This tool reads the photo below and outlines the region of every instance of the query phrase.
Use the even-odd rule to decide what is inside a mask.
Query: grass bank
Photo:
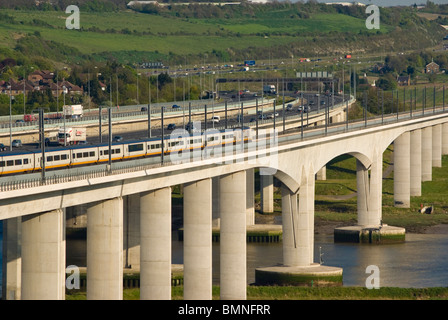
[[[448,192],[448,156],[442,156],[442,168],[432,168],[432,181],[422,182],[422,195],[417,197],[411,197],[411,208],[394,208],[393,149],[392,145],[383,153],[383,223],[416,231],[420,228],[440,224],[448,224],[448,204],[445,199]],[[344,155],[333,160],[327,166],[327,181],[316,181],[316,193],[315,212],[318,219],[330,221],[356,221],[357,217],[356,174],[356,158]],[[433,214],[429,215],[419,213],[420,205],[433,205],[435,209]]]
[[[248,286],[247,291],[247,300],[444,300],[448,299],[448,288],[439,287],[427,288],[406,288],[386,287],[378,289],[368,289],[364,287],[337,287],[321,288],[266,286]],[[123,289],[123,300],[138,300],[140,297],[139,289]],[[86,300],[86,292],[79,292],[65,295],[67,300]],[[172,300],[183,300],[183,287],[179,286],[172,289]],[[213,286],[213,300],[219,300],[219,286]]]

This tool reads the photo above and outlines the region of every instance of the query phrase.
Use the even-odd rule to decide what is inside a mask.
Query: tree
[[[376,82],[376,86],[380,88],[385,91],[394,90],[397,88],[397,82],[393,75],[389,73],[382,77]]]

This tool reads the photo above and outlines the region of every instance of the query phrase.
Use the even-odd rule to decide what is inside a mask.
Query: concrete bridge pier
[[[327,180],[326,179],[326,166],[322,167],[317,173],[316,176],[316,180],[323,181]]]
[[[313,171],[305,174],[301,185],[299,194],[291,191],[286,186],[282,185],[282,213],[283,235],[283,264],[279,266],[257,268],[255,271],[255,282],[260,285],[288,285],[311,286],[333,286],[342,284],[342,268],[324,266],[313,262],[314,256],[314,204],[315,176]],[[297,203],[297,194],[300,200]]]
[[[2,300],[21,300],[21,268],[22,264],[21,249],[22,219],[21,217],[17,217],[3,220],[3,248],[2,252],[3,256],[2,263]]]
[[[382,223],[382,172],[383,158],[382,153],[377,152],[370,167],[370,177],[369,170],[357,159],[357,194],[358,216],[358,225],[338,228],[334,229],[334,242],[372,243],[403,242],[405,237],[405,228],[389,226]]]
[[[212,178],[185,184],[184,187],[184,300],[212,300]]]
[[[432,148],[433,150],[432,141],[432,127],[429,126],[422,129],[422,151],[421,155],[422,159],[422,182],[429,181],[433,180],[432,179]]]
[[[225,175],[220,177],[220,215],[221,219],[220,238],[220,296],[222,300],[242,300],[246,299],[247,283],[246,256],[246,171],[240,171],[232,174]]]
[[[144,192],[140,194],[140,300],[171,300],[171,188],[167,187],[161,189]]]
[[[255,181],[254,180],[255,176],[254,173],[254,169],[250,169],[246,170],[246,192],[247,196],[246,197],[246,219],[247,217],[246,223],[247,227],[255,224],[255,206],[254,208],[255,201],[254,194],[255,190],[254,189],[254,185]]]
[[[448,122],[446,122],[442,124],[442,155],[448,155]]]
[[[432,127],[432,166],[435,167],[442,167],[442,126],[441,124],[437,124]]]
[[[411,131],[410,136],[410,196],[421,196],[422,168],[422,155],[421,157],[422,149],[422,142],[421,129],[416,129],[418,130]]]
[[[266,213],[270,213],[274,212],[274,190],[273,175],[270,174],[266,175],[260,174],[260,192],[261,212]]]
[[[406,208],[410,207],[410,182],[411,175],[410,168],[411,164],[410,157],[410,132],[405,132],[395,139],[394,144],[394,153],[393,151],[394,159],[394,203],[395,207]]]
[[[65,211],[59,209],[43,213],[28,215],[22,217],[22,239],[21,243],[22,247],[21,251],[22,257],[21,286],[22,284],[21,295],[22,300],[65,300],[65,264],[66,260],[65,231]]]
[[[116,198],[91,204],[87,210],[87,300],[122,300],[123,296],[123,198]]]
[[[140,194],[134,194],[123,197],[123,206],[124,204],[123,213],[123,258],[124,268],[136,270],[140,270],[140,199]]]

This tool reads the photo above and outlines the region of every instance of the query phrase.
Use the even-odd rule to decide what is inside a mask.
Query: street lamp
[[[137,106],[139,103],[139,86],[138,82],[140,73],[137,73]]]
[[[67,144],[66,137],[66,110],[65,99],[66,91],[66,87],[67,86],[63,85],[63,94],[64,98],[63,111],[64,130],[64,146],[68,145]]]
[[[10,101],[9,112],[9,120],[10,138],[10,151],[12,151],[12,98],[11,85],[11,81],[10,79],[9,90]]]

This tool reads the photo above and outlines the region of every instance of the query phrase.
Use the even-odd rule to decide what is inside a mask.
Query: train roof
[[[6,151],[0,152],[0,157],[7,156],[21,155],[33,153],[38,153],[38,152],[37,148],[36,150],[20,150]]]

